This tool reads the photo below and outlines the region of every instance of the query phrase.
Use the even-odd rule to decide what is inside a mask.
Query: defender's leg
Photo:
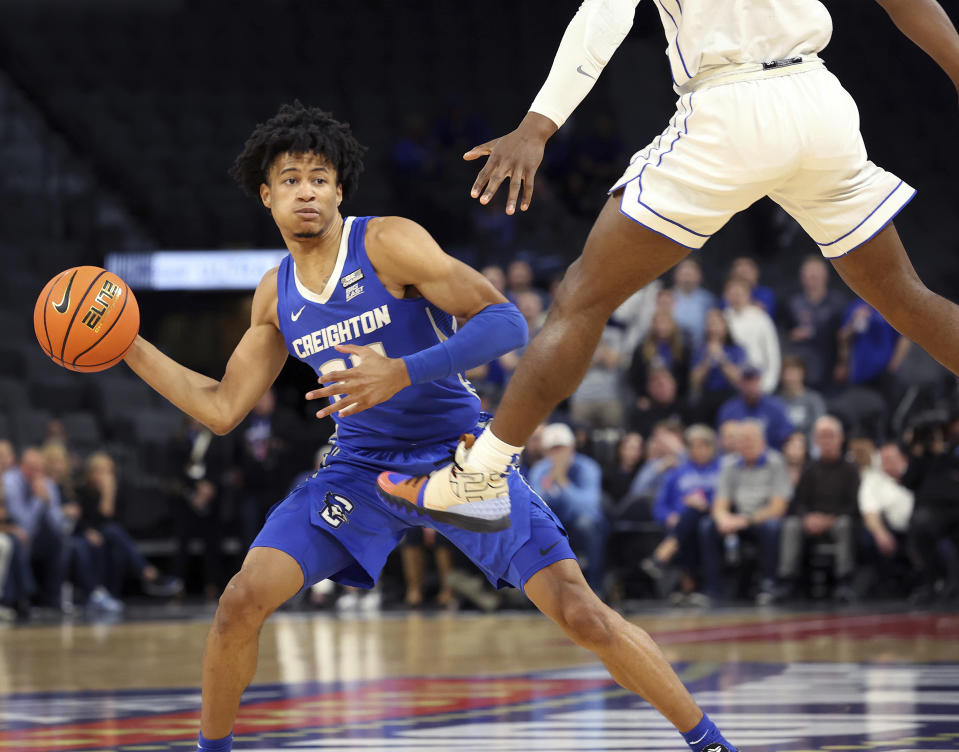
[[[959,374],[959,306],[928,289],[918,276],[892,222],[868,242],[841,257],[830,259],[837,272],[853,291],[877,310],[900,333],[922,347],[936,360],[955,374]]]
[[[568,269],[553,301],[544,327],[530,343],[504,395],[491,429],[501,441],[517,446],[523,446],[537,426],[547,418],[557,404],[572,393],[585,375],[604,327],[612,312],[629,296],[671,268],[688,254],[689,250],[626,217],[620,210],[621,191],[609,198],[591,231],[582,254]]]

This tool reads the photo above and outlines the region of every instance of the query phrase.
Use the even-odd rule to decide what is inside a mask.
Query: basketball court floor
[[[243,701],[235,749],[263,752],[427,750],[435,752],[630,750],[682,752],[682,740],[652,708],[614,684],[591,654],[573,645],[557,628],[532,611],[490,615],[396,613],[365,617],[278,613],[263,630],[259,670]],[[631,617],[654,635],[704,708],[746,752],[828,750],[959,750],[959,613],[861,610],[787,612],[750,610],[703,613],[657,611]],[[63,751],[70,750],[181,751],[192,749],[198,724],[200,659],[209,612],[108,624],[77,621],[38,626],[0,628],[0,750]]]

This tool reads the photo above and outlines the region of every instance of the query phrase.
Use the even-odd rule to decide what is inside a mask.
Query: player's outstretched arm
[[[532,198],[535,175],[542,160],[546,141],[554,134],[589,92],[610,58],[629,32],[638,0],[584,0],[562,38],[547,79],[520,125],[511,133],[473,148],[463,156],[468,161],[489,156],[471,190],[471,196],[486,205],[508,177],[510,184],[506,212],[513,215],[522,186],[521,211],[527,211]]]
[[[219,435],[228,433],[244,418],[277,377],[287,357],[287,350],[276,319],[276,269],[264,275],[255,293],[250,326],[229,359],[224,375],[219,382],[180,365],[139,336],[125,357],[127,364],[148,384],[172,403]]]
[[[946,12],[936,0],[877,0],[900,30],[906,36],[937,62],[937,63],[950,78],[959,93],[959,34]]]
[[[361,357],[360,364],[347,370],[326,374],[321,381],[332,385],[308,392],[307,399],[317,399],[340,395],[342,399],[317,412],[318,418],[331,414],[352,415],[385,401],[407,385],[437,380],[484,364],[525,344],[529,335],[523,315],[477,271],[446,254],[424,228],[413,221],[397,217],[380,217],[370,221],[365,239],[367,253],[381,281],[396,295],[412,289],[441,310],[467,322],[458,332],[434,346],[402,358],[385,357],[368,347],[341,345],[335,349]]]

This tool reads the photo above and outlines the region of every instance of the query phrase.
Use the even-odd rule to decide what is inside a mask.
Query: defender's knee
[[[616,622],[620,617],[593,595],[577,594],[565,599],[562,605],[562,626],[567,635],[579,645],[595,652],[600,651],[612,644],[616,638]]]
[[[217,632],[221,634],[256,633],[273,610],[270,604],[266,593],[262,592],[251,583],[248,577],[241,571],[231,579],[220,598],[213,624]]]

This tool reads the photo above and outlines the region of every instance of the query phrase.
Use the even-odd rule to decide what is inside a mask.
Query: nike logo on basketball
[[[558,545],[559,541],[557,541],[553,543],[553,544],[546,548],[540,548],[540,555],[543,556],[550,552],[556,545]]]
[[[68,310],[72,286],[77,272],[74,272],[69,281],[68,285],[60,302],[53,304],[54,309],[59,313],[63,314]]]
[[[305,304],[295,313],[291,313],[291,321],[296,322],[305,308]]]
[[[577,72],[583,75],[595,80],[595,76],[594,76],[587,72],[583,69],[582,65],[581,65],[576,68]]]

